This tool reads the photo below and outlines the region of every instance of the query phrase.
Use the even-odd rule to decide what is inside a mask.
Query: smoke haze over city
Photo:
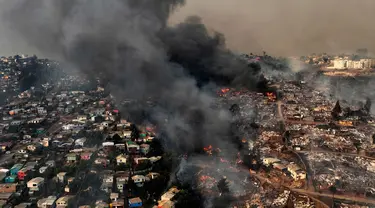
[[[329,52],[333,53],[352,52],[359,48],[367,47],[372,53],[375,49],[375,44],[372,40],[375,29],[373,21],[375,14],[371,11],[375,6],[375,2],[370,0],[353,1],[347,0],[336,0],[328,1],[318,0],[312,1],[284,0],[286,1],[271,0],[267,1],[245,0],[230,1],[226,0],[209,0],[205,1],[189,0],[172,15],[169,22],[173,24],[183,21],[187,16],[198,15],[209,28],[223,33],[226,37],[229,48],[243,52],[259,52],[266,51],[270,54],[277,55],[302,55],[315,52]],[[0,21],[0,32],[4,34],[0,40],[0,50],[2,54],[29,53],[37,53],[35,48],[22,40],[10,41],[9,37],[14,37],[13,33],[8,33],[3,21]],[[0,10],[8,8],[2,7]]]

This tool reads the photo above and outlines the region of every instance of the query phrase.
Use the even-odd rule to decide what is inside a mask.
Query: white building
[[[333,60],[333,62],[334,66],[332,66],[336,69],[344,69],[346,68],[346,64],[347,60],[340,59],[337,59]]]
[[[125,155],[121,154],[117,156],[116,159],[117,165],[126,164],[127,162],[127,157]]]
[[[371,59],[361,59],[357,61],[355,60],[344,59],[340,58],[342,59],[337,59],[333,60],[333,67],[329,67],[329,68],[340,69],[369,69],[374,67],[375,65],[375,60]]]
[[[41,200],[38,200],[37,204],[38,208],[48,208],[53,207],[57,198],[56,196],[48,196],[50,197],[39,199]]]
[[[35,191],[39,191],[42,186],[44,182],[44,178],[40,177],[35,177],[37,178],[34,178],[27,182],[27,187],[28,187],[30,191],[34,192]]]

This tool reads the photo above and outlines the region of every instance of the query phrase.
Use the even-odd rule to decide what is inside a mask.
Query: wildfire
[[[276,93],[270,92],[266,92],[266,95],[269,101],[276,101],[276,97],[277,98],[275,94]]]
[[[203,148],[203,150],[207,153],[211,155],[212,153],[212,145],[210,145],[208,146]]]
[[[353,126],[353,122],[351,121],[339,121],[339,124],[343,126]]]
[[[221,92],[225,94],[226,93],[230,91],[230,89],[228,88],[225,88],[221,89]]]
[[[199,179],[201,180],[199,181],[202,181],[213,180],[213,178],[209,176],[205,175],[201,175]]]

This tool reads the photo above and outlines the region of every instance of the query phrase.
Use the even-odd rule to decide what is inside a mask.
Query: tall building
[[[357,61],[356,60],[340,59],[337,59],[333,60],[333,67],[330,68],[339,69],[366,69],[375,68],[375,59],[361,59]]]
[[[336,59],[332,62],[334,63],[334,68],[337,69],[344,69],[346,68],[346,64],[347,60],[340,59]]]

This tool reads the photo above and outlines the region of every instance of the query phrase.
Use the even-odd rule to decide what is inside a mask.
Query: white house
[[[51,167],[55,167],[56,162],[53,160],[48,160],[46,163],[47,166]]]
[[[56,196],[48,196],[50,197],[39,199],[41,200],[38,200],[37,204],[38,208],[49,208],[54,206],[55,204],[55,202],[57,198]]]
[[[134,158],[134,162],[137,164],[144,162],[149,160],[149,158],[145,157],[141,157],[137,158]]]
[[[114,176],[112,175],[108,175],[103,178],[103,183],[113,183],[114,179]]]
[[[77,120],[82,121],[86,121],[87,120],[87,116],[85,115],[78,115],[77,118]]]
[[[49,167],[50,166],[44,166],[40,168],[39,169],[39,173],[42,174],[46,172]]]
[[[83,137],[84,138],[80,138],[75,141],[75,145],[80,146],[84,146],[84,145],[87,140],[87,138]]]
[[[123,131],[123,136],[127,138],[130,138],[132,133],[132,131]]]
[[[116,159],[117,165],[126,164],[127,163],[127,159],[126,155],[122,154],[121,154],[117,156]]]
[[[298,165],[294,164],[289,164],[287,167],[287,168],[294,180],[304,180],[306,177],[306,172],[301,169]]]
[[[63,196],[58,199],[57,198],[56,204],[56,208],[67,208],[69,204],[69,202],[75,197],[71,195],[65,195],[67,196]]]
[[[32,179],[27,182],[27,187],[28,187],[30,191],[34,192],[35,191],[39,191],[41,188],[44,182],[44,178],[41,177],[37,177]]]
[[[276,158],[272,158],[270,157],[268,158],[263,158],[263,160],[262,161],[265,166],[268,166],[273,164],[274,163],[279,163],[280,161],[280,160]]]
[[[131,177],[133,178],[132,179],[137,186],[143,186],[143,184],[146,180],[146,177],[142,175],[135,175]]]

